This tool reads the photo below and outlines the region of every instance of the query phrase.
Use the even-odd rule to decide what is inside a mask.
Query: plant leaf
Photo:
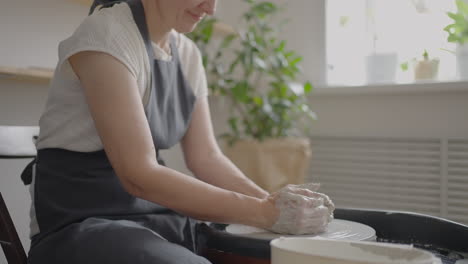
[[[237,35],[235,34],[230,34],[224,38],[223,41],[220,46],[221,48],[222,49],[228,48],[227,47],[231,44],[233,40],[237,38]]]
[[[400,64],[400,69],[401,67],[402,71],[407,71],[409,67],[409,66],[408,62],[405,62]]]
[[[245,103],[249,102],[249,94],[248,96],[249,89],[249,85],[244,81],[242,81],[238,83],[232,88],[231,87],[231,92],[236,100],[241,102]]]
[[[237,135],[238,131],[238,124],[237,126],[238,119],[235,117],[231,117],[228,121],[229,124],[233,132],[234,131]]]
[[[306,94],[310,93],[313,89],[313,87],[311,83],[310,82],[306,82],[304,85],[304,93]]]
[[[257,96],[253,98],[254,103],[260,106],[264,105],[263,104],[263,99],[261,97]]]
[[[468,3],[467,3],[462,0],[457,0],[456,3],[458,11],[463,15],[468,16]]]

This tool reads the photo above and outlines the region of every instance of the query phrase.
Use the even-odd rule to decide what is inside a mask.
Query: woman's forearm
[[[190,168],[197,178],[203,181],[219,187],[228,190],[259,198],[264,198],[270,194],[261,188],[248,178],[222,153],[218,152],[205,159],[198,161],[196,166]]]
[[[143,177],[138,177],[138,182],[131,183],[137,188],[130,188],[133,190],[138,190],[131,193],[141,198],[154,202],[194,218],[201,220],[223,223],[237,223],[260,227],[266,227],[273,224],[270,220],[276,218],[270,214],[275,211],[267,201],[258,198],[227,190],[205,183],[197,179],[168,168],[160,166],[150,169],[146,169]]]

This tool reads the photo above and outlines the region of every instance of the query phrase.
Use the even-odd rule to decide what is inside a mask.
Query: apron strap
[[[155,56],[151,41],[149,34],[148,26],[147,26],[143,4],[142,5],[141,0],[126,0],[127,4],[129,5],[132,12],[133,17],[143,39],[150,62],[151,70],[152,73],[153,71],[153,63],[151,63],[154,60]]]
[[[25,168],[21,174],[21,178],[24,184],[24,185],[28,185],[32,183],[33,174],[34,166],[37,160],[37,157],[35,157]]]

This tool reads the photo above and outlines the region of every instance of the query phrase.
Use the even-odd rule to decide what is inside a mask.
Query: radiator
[[[321,191],[328,194],[339,208],[361,208],[394,210],[415,212],[438,216],[468,225],[468,139],[421,139],[399,138],[332,137],[316,136],[311,138],[312,157],[308,180],[322,183]]]

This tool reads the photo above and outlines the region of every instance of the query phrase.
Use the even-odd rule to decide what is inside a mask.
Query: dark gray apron
[[[195,255],[195,221],[157,204],[132,196],[124,190],[103,150],[89,153],[75,152],[62,149],[40,149],[35,163],[34,205],[40,233],[33,237],[29,257],[29,263],[68,264],[94,264],[117,263],[147,264],[156,263],[210,263],[205,259]],[[167,149],[179,142],[188,128],[195,101],[195,97],[181,70],[175,39],[171,39],[172,61],[161,61],[155,59],[147,28],[143,6],[139,0],[130,0],[128,4],[146,45],[153,75],[149,100],[145,110],[155,147],[159,149]],[[22,176],[24,181],[32,177],[27,173]],[[162,163],[157,150],[158,160]]]

